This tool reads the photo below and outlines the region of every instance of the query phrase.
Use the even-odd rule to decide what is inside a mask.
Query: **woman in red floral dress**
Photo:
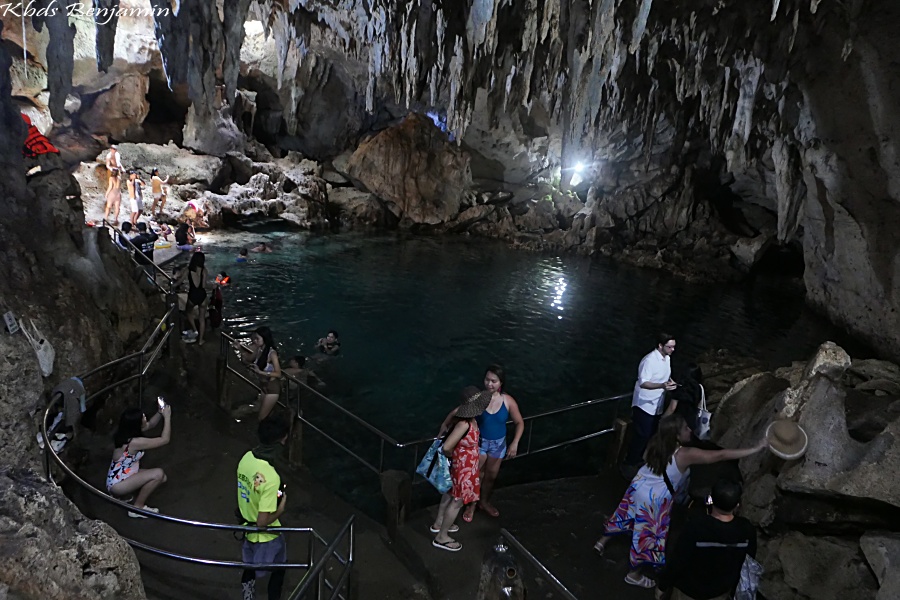
[[[433,541],[433,546],[440,549],[455,552],[461,550],[462,544],[450,537],[448,533],[458,531],[459,527],[453,523],[463,505],[478,500],[480,493],[479,454],[479,430],[475,417],[481,414],[490,402],[491,392],[480,392],[474,387],[468,387],[463,392],[463,401],[457,411],[444,443],[443,450],[444,454],[450,457],[452,486],[450,491],[444,494],[441,500],[436,519],[431,529],[432,533],[437,534]]]

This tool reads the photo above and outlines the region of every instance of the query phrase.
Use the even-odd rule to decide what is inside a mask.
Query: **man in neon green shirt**
[[[239,510],[246,524],[261,527],[280,527],[279,518],[285,510],[286,494],[279,475],[272,465],[276,456],[280,454],[289,432],[289,425],[283,418],[273,415],[259,423],[258,434],[260,445],[243,455],[237,469],[237,495]],[[242,548],[243,562],[253,564],[268,564],[287,563],[286,545],[283,535],[276,533],[247,533]],[[248,569],[243,572],[241,580],[244,600],[254,600],[256,579],[264,575],[267,571]],[[281,597],[285,574],[285,569],[274,569],[268,583],[268,599],[277,600]]]

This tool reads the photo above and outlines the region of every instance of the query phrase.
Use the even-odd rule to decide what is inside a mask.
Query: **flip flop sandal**
[[[470,523],[472,522],[474,514],[474,510],[470,511],[465,511],[463,514],[462,518],[465,522]]]
[[[459,531],[459,526],[455,524],[454,524],[449,528],[448,533],[455,533]],[[435,534],[439,533],[440,530],[433,527],[430,527],[430,532]]]
[[[438,542],[435,538],[431,544],[436,548],[452,552],[457,552],[461,550],[463,546],[459,542],[455,540],[451,540],[445,543]]]
[[[625,577],[625,582],[631,585],[647,589],[655,587],[656,585],[655,581],[643,575],[638,579],[631,579],[627,574]]]

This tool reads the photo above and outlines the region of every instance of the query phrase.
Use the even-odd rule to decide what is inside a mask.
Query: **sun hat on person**
[[[798,424],[790,420],[778,420],[773,422],[767,427],[766,436],[770,451],[777,456],[786,460],[794,460],[803,456],[806,451],[808,443],[808,435]]]
[[[464,401],[459,407],[456,412],[456,417],[465,419],[474,418],[482,414],[491,401],[492,393],[488,391],[478,391],[477,388],[470,387],[463,390]]]

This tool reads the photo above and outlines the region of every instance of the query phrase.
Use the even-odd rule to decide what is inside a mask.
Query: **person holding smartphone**
[[[244,455],[237,468],[238,491],[237,499],[241,517],[245,524],[264,528],[281,526],[279,519],[284,512],[287,498],[286,488],[274,466],[275,458],[280,455],[289,433],[289,424],[281,415],[274,415],[260,421],[258,428],[259,445]],[[253,532],[246,534],[242,549],[243,563],[260,564],[287,563],[286,542],[280,533]],[[268,571],[248,569],[243,571],[241,581],[244,600],[251,600],[255,598],[256,579],[265,575]],[[267,589],[269,600],[280,599],[285,576],[285,569],[272,570]]]
[[[162,468],[142,469],[140,463],[146,450],[162,447],[169,443],[171,434],[171,408],[160,397],[158,413],[148,420],[140,408],[129,408],[122,413],[114,439],[115,447],[108,472],[106,484],[107,489],[113,496],[125,496],[137,492],[133,505],[138,508],[158,513],[159,509],[145,505],[148,497],[158,486],[167,481],[166,475]],[[157,426],[161,419],[164,424],[160,437],[143,437],[143,433]],[[128,516],[134,518],[146,518],[146,516],[129,510]]]

